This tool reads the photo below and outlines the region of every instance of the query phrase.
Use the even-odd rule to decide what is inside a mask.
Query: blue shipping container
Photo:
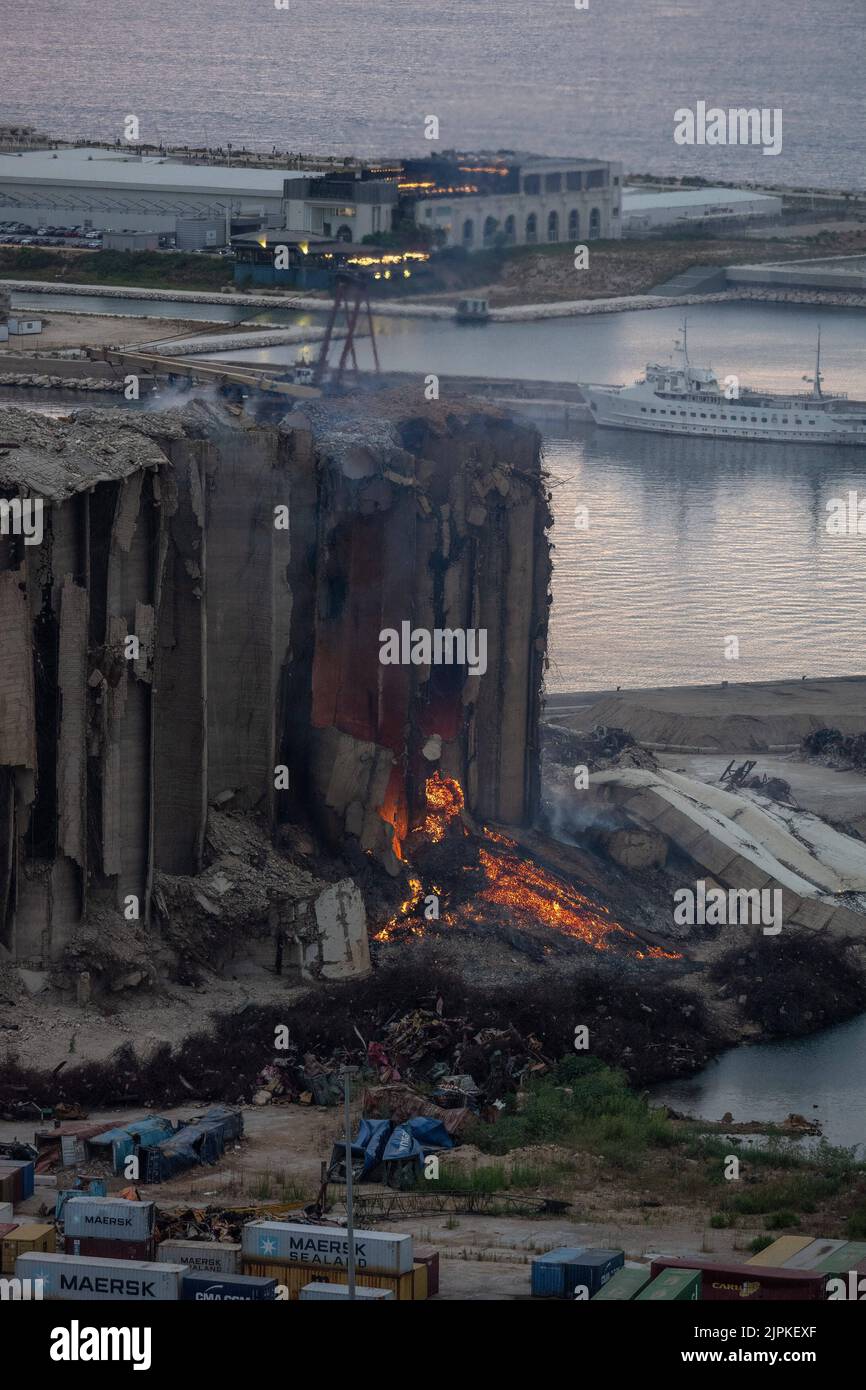
[[[276,1301],[277,1280],[273,1278],[232,1274],[217,1274],[198,1272],[186,1273],[182,1282],[181,1299],[187,1301]]]
[[[533,1259],[531,1270],[531,1292],[534,1297],[562,1298],[573,1297],[573,1293],[567,1292],[566,1287],[567,1271],[574,1267],[579,1258],[586,1253],[584,1247],[569,1248],[561,1247]]]

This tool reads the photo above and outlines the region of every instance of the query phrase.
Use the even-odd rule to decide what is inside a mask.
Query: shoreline
[[[582,300],[554,301],[490,309],[490,323],[540,321],[553,318],[627,312],[714,303],[757,302],[840,308],[866,309],[866,295],[836,292],[748,289],[743,288],[703,294],[668,296],[644,294]],[[233,304],[294,311],[328,313],[331,300],[309,296],[263,295],[228,289],[221,291],[191,291],[3,278],[0,283],[18,293],[53,294],[218,305]],[[383,317],[418,318],[451,321],[455,318],[455,306],[387,301],[373,302],[373,313]]]

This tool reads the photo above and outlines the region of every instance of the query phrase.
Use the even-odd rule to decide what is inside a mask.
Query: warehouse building
[[[782,214],[783,198],[754,191],[717,187],[646,192],[640,189],[629,187],[624,190],[622,202],[622,227],[624,236],[636,237],[678,229],[692,229],[703,224],[723,226],[748,220],[777,218]]]
[[[618,163],[599,160],[480,153],[439,156],[405,161],[398,185],[403,206],[409,208],[417,225],[439,234],[441,244],[471,251],[497,245],[526,245],[584,241],[620,237],[622,167]]]
[[[373,172],[365,169],[312,178],[308,176],[286,179],[284,191],[284,222],[286,226],[339,242],[361,243],[365,237],[376,238],[392,230],[398,199],[398,188],[395,181],[375,177]]]
[[[128,146],[113,150],[95,148],[0,155],[0,221],[14,221],[35,227],[43,225],[82,226],[88,230],[176,234],[178,222],[219,220],[224,227],[236,218],[272,226],[284,225],[282,207],[285,184],[295,178],[309,184],[316,177],[299,171],[188,164],[167,159],[139,156]]]

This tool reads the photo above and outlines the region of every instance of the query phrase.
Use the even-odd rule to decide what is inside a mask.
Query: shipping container
[[[585,1251],[585,1247],[559,1247],[533,1259],[531,1269],[531,1292],[533,1297],[566,1298],[574,1296],[566,1290],[567,1268],[575,1263]]]
[[[312,1283],[305,1286],[300,1290],[299,1301],[318,1301],[347,1299],[350,1295],[347,1285]],[[390,1289],[357,1287],[354,1294],[355,1299],[380,1301],[394,1299],[394,1294]]]
[[[413,1301],[423,1301],[427,1299],[428,1293],[427,1265],[417,1261],[413,1266],[413,1290],[412,1297]]]
[[[866,1242],[848,1242],[839,1249],[828,1255],[816,1268],[816,1272],[830,1274],[843,1274],[852,1269],[856,1269],[866,1258]]]
[[[617,1271],[593,1296],[592,1301],[629,1301],[635,1299],[642,1289],[650,1282],[651,1276],[649,1266],[640,1268],[625,1267]]]
[[[664,1269],[637,1293],[636,1301],[700,1301],[702,1292],[702,1276],[700,1270],[687,1268]]]
[[[310,1282],[322,1282],[332,1284],[346,1284],[348,1277],[347,1270],[342,1267],[300,1263],[295,1261],[279,1262],[244,1259],[244,1273],[276,1279],[278,1284],[287,1291],[277,1296],[290,1301],[297,1301],[302,1288]],[[391,1290],[398,1301],[413,1301],[414,1270],[397,1275],[356,1271],[356,1287],[385,1288]]]
[[[152,1262],[155,1258],[155,1246],[153,1238],[142,1241],[129,1241],[121,1239],[94,1237],[80,1237],[65,1235],[63,1239],[63,1252],[70,1255],[144,1262]]]
[[[78,1301],[124,1301],[147,1302],[179,1300],[183,1275],[188,1273],[184,1266],[144,1262],[134,1262],[53,1254],[28,1253],[16,1259],[15,1272],[17,1278],[42,1279],[44,1298]]]
[[[779,1268],[784,1266],[787,1260],[813,1242],[814,1236],[784,1236],[774,1241],[747,1261],[748,1265],[761,1265]]]
[[[566,1298],[590,1298],[620,1269],[624,1267],[624,1251],[604,1248],[587,1248],[582,1251],[577,1260],[568,1264],[566,1272]]]
[[[274,1261],[291,1261],[328,1266],[346,1266],[348,1262],[348,1240],[345,1228],[317,1226],[261,1220],[245,1224],[242,1233],[242,1248],[244,1257]],[[411,1273],[413,1262],[413,1241],[411,1235],[374,1231],[356,1230],[354,1234],[355,1267],[372,1272],[394,1274]]]
[[[14,1197],[4,1197],[3,1201],[25,1202],[27,1197],[32,1197],[36,1184],[36,1167],[31,1158],[0,1158],[0,1178],[13,1179]]]
[[[225,1243],[214,1241],[169,1239],[158,1244],[156,1257],[159,1262],[178,1263],[186,1266],[189,1270],[206,1273],[233,1274],[239,1272],[240,1266],[241,1247],[239,1243]]]
[[[826,1280],[825,1297],[831,1301],[866,1301],[866,1257],[846,1270],[822,1275]]]
[[[16,1259],[27,1252],[47,1252],[54,1253],[56,1249],[56,1234],[54,1225],[28,1223],[18,1225],[3,1237],[1,1266],[3,1275],[14,1274]]]
[[[658,1257],[651,1262],[653,1279],[666,1268],[699,1269],[702,1275],[702,1300],[810,1301],[823,1299],[826,1275],[805,1271],[746,1264],[719,1263],[698,1254],[685,1259]]]
[[[153,1237],[155,1206],[154,1201],[131,1201],[119,1198],[82,1195],[70,1198],[64,1207],[64,1231],[66,1235],[130,1241],[143,1241]]]
[[[840,1250],[846,1243],[843,1239],[814,1239],[806,1246],[783,1262],[782,1267],[786,1269],[817,1270],[821,1262]]]
[[[414,1263],[424,1263],[427,1267],[427,1295],[430,1299],[439,1293],[439,1280],[440,1260],[439,1251],[431,1246],[414,1244]]]
[[[12,1202],[4,1202],[0,1204],[0,1225],[14,1223],[13,1219],[14,1215],[14,1208]]]
[[[276,1299],[277,1280],[273,1278],[249,1276],[236,1273],[225,1274],[191,1271],[187,1270],[182,1282],[181,1299],[187,1301],[272,1301]]]
[[[0,1159],[0,1200],[16,1205],[34,1194],[35,1187],[35,1166],[33,1161],[25,1160]]]

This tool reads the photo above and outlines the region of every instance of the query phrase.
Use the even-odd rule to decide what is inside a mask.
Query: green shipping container
[[[816,1266],[817,1272],[833,1275],[844,1274],[855,1267],[862,1261],[866,1260],[866,1242],[849,1242],[828,1256]]]
[[[645,1268],[622,1268],[594,1295],[592,1301],[632,1301],[651,1280],[651,1272],[649,1266]]]
[[[636,1301],[698,1301],[701,1297],[701,1271],[697,1270],[672,1268],[663,1271],[637,1295]]]

